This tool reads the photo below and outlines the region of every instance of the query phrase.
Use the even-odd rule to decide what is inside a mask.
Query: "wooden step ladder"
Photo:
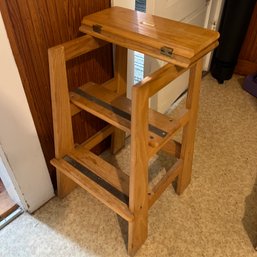
[[[78,184],[127,221],[129,225],[128,236],[128,253],[133,256],[147,238],[148,224],[148,210],[172,182],[177,179],[176,193],[181,194],[190,183],[195,132],[202,68],[202,57],[217,46],[218,33],[190,25],[181,23],[118,7],[113,7],[83,18],[80,30],[87,35],[49,49],[49,58],[55,147],[55,157],[51,162],[57,169],[58,195],[63,198]],[[68,86],[66,70],[66,61],[104,46],[111,41],[115,46],[115,73],[114,78],[100,85],[90,82],[70,91]],[[190,68],[190,76],[188,94],[185,108],[173,119],[148,108],[149,98],[183,73]],[[132,87],[132,101],[126,97],[127,59],[127,49],[135,50],[167,62],[163,67],[154,72]],[[111,152],[115,153],[124,146],[126,132],[130,134],[131,138],[130,176],[93,153],[91,149],[112,134]],[[74,143],[72,128],[72,116],[81,111],[86,111],[109,123],[106,127],[80,145]],[[161,149],[177,157],[177,161],[150,191],[148,184],[148,161]],[[183,126],[182,145],[172,139],[173,134]]]

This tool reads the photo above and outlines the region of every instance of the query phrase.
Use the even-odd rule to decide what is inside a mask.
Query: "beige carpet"
[[[208,75],[203,79],[194,159],[192,183],[182,196],[177,196],[171,186],[151,209],[149,215],[149,235],[146,242],[137,254],[138,257],[167,257],[194,257],[244,257],[257,256],[253,246],[257,245],[257,139],[257,100],[241,89],[242,77],[235,76],[224,85],[220,86]],[[83,257],[120,257],[127,256],[124,242],[120,227],[125,228],[121,219],[98,201],[81,189],[77,189],[63,200],[55,198],[44,206],[33,215],[24,214],[0,231],[0,257],[15,257],[22,256],[27,257],[50,256],[61,257],[72,256]],[[121,167],[127,166],[127,156],[121,154],[115,159]],[[153,165],[157,171],[162,163],[166,163],[165,158],[154,161]]]

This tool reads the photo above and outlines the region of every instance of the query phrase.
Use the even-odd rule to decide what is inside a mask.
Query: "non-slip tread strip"
[[[63,157],[64,160],[71,165],[76,169],[96,183],[112,194],[117,198],[126,204],[130,203],[129,202],[129,200],[128,196],[121,192],[113,186],[106,181],[104,180],[89,169],[68,155],[67,155]]]
[[[82,90],[78,88],[72,91],[74,92],[82,97],[86,98],[86,99],[95,103],[101,106],[126,119],[130,121],[131,121],[131,114],[124,111],[103,101],[100,99],[88,94]],[[161,137],[165,137],[168,133],[165,131],[157,127],[150,124],[149,125],[149,130],[157,135]]]

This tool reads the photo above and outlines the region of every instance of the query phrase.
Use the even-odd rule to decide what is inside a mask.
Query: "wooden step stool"
[[[147,238],[148,226],[148,210],[171,183],[174,179],[178,178],[176,193],[181,194],[190,183],[195,132],[201,78],[202,74],[202,57],[217,46],[219,34],[213,31],[118,7],[114,7],[88,16],[83,18],[80,30],[88,35],[49,49],[49,57],[55,149],[55,158],[50,162],[56,167],[58,184],[58,196],[64,197],[78,184],[126,220],[129,224],[128,237],[128,253],[133,256]],[[66,61],[94,50],[105,45],[110,42],[116,45],[115,74],[114,78],[101,85],[90,82],[69,92],[66,73]],[[164,115],[148,108],[149,98],[190,68],[190,79],[186,107],[176,119],[172,120]],[[168,63],[132,87],[132,100],[126,99],[127,55],[127,49],[132,49],[167,62]],[[116,152],[124,146],[125,131],[131,134],[131,170],[129,176],[90,151],[95,146],[108,136],[112,135],[112,153]],[[81,145],[74,144],[71,117],[83,110],[90,113],[107,122],[107,126]],[[178,158],[176,163],[156,185],[149,192],[148,181],[148,160],[162,149],[172,154]],[[172,135],[183,126],[182,145],[172,140]]]

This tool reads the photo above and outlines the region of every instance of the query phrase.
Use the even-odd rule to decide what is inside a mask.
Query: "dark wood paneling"
[[[81,21],[82,17],[110,6],[110,0],[46,0],[0,0],[0,8],[17,65],[20,73],[26,95],[46,161],[53,181],[55,180],[55,174],[49,160],[54,157],[53,133],[52,124],[51,104],[50,91],[47,50],[51,47],[77,37],[81,35],[78,29]],[[113,73],[112,64],[112,49],[110,45],[104,47],[85,56],[80,57],[67,63],[69,86],[76,87],[88,81],[93,81],[99,83],[103,82],[112,77]],[[73,119],[73,123],[76,141],[80,142],[84,140],[104,126],[103,122],[88,114],[83,113],[76,115]],[[86,122],[90,120],[90,125]]]
[[[246,75],[253,74],[257,72],[257,4],[256,2],[254,11],[252,15],[252,16],[244,42],[242,46],[235,71],[235,73],[241,74],[242,75]]]

